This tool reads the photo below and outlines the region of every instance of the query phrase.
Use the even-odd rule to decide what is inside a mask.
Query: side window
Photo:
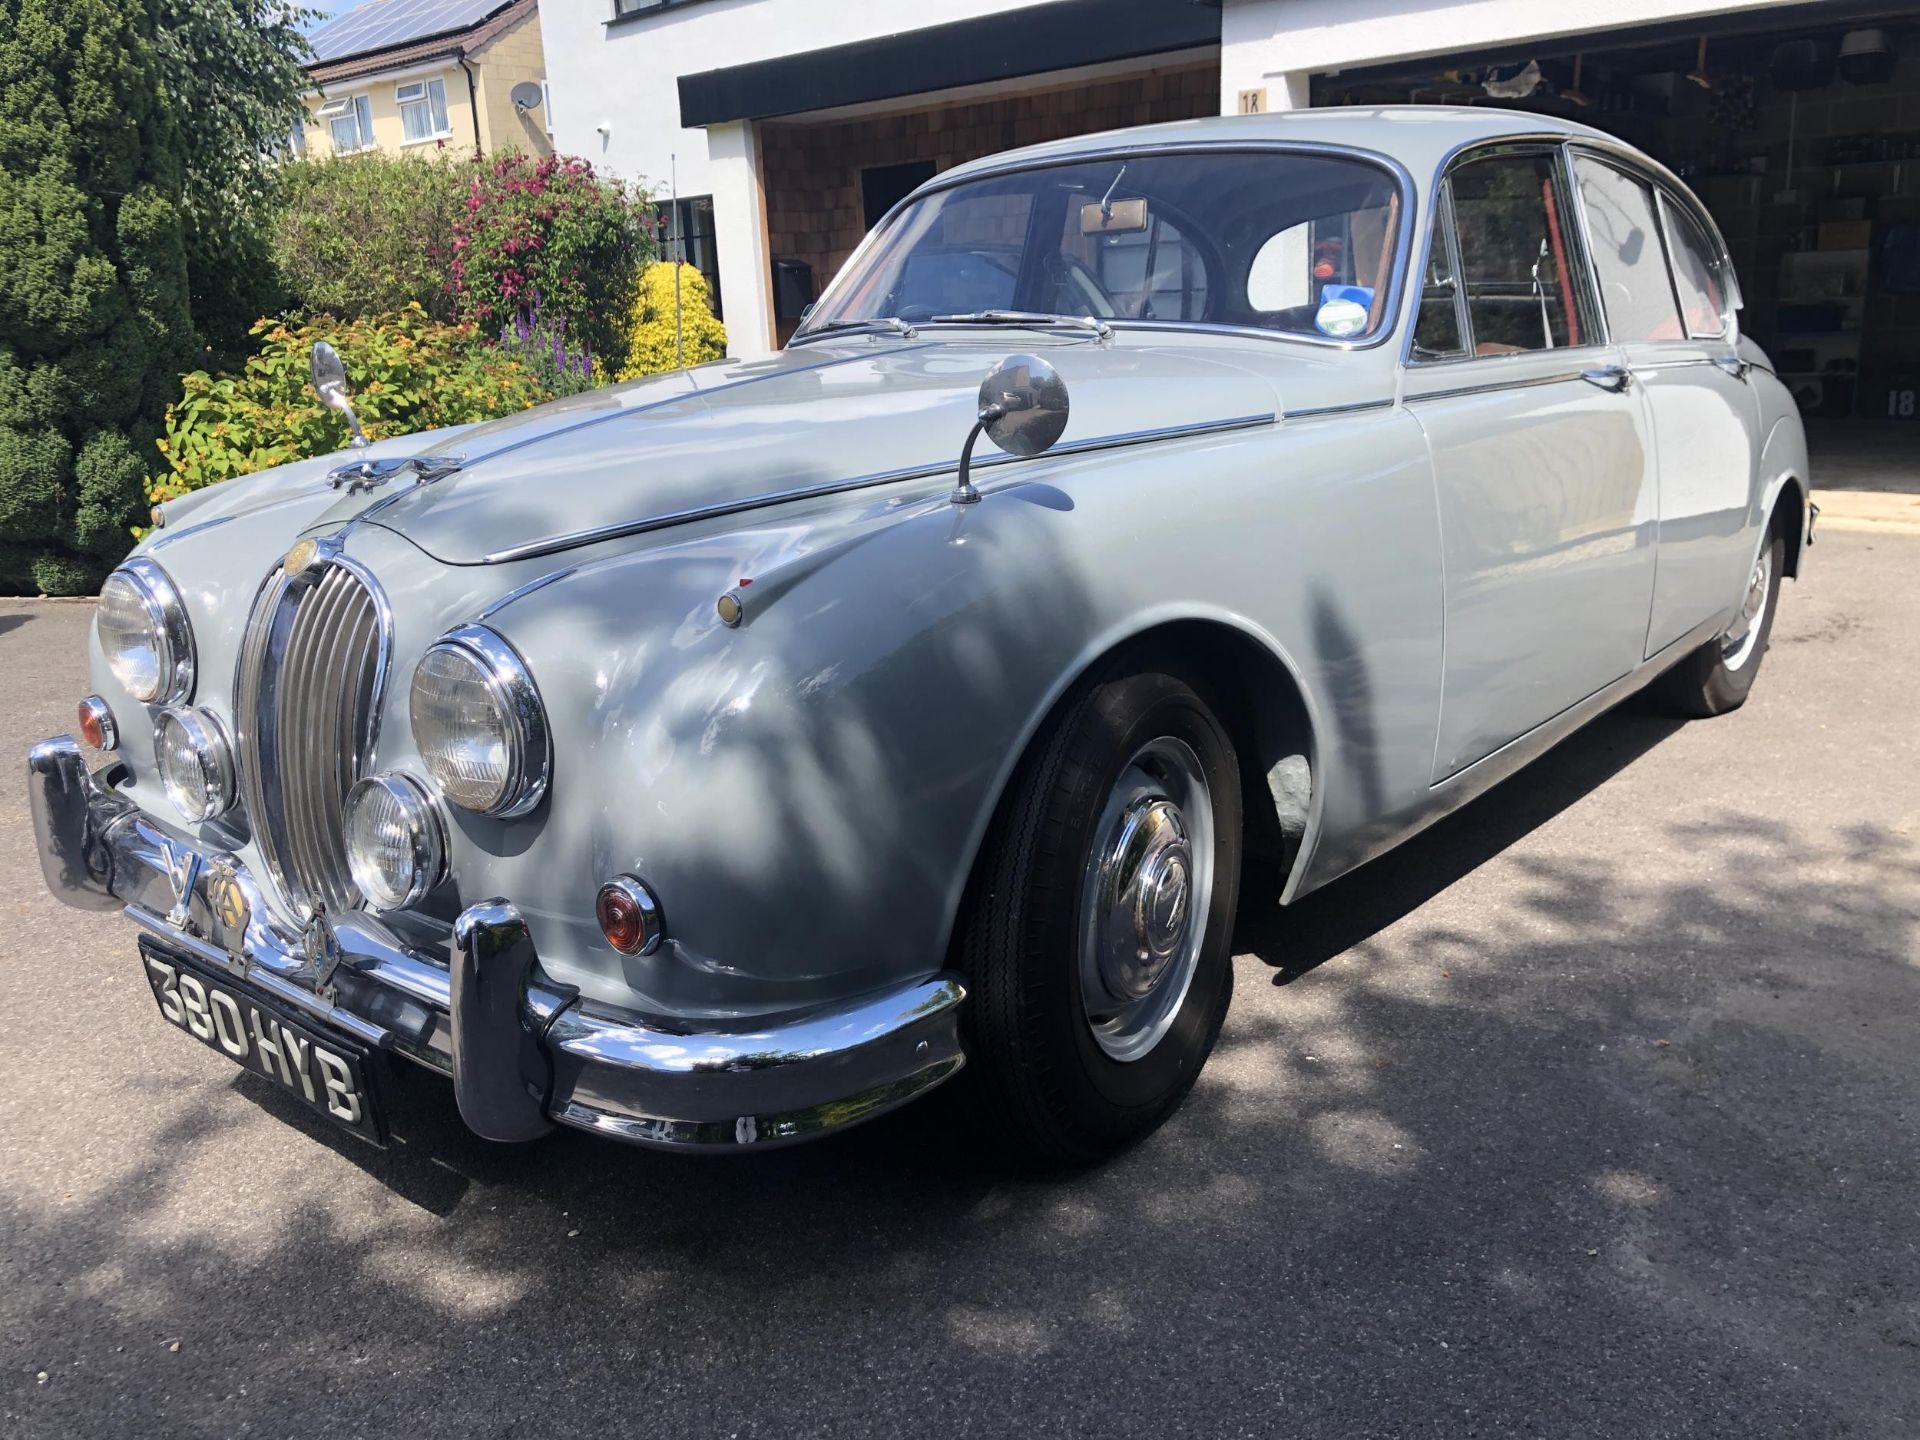
[[[1435,205],[1413,341],[1415,358],[1434,359],[1465,354],[1465,339],[1461,332],[1458,277],[1454,273],[1449,223],[1450,211],[1443,186]]]
[[[1557,180],[1557,162],[1552,153],[1497,154],[1463,163],[1449,176],[1473,354],[1486,355],[1556,348],[1587,343],[1578,302],[1578,254],[1571,247],[1570,232]]]
[[[1684,314],[1686,334],[1695,338],[1718,338],[1727,332],[1725,294],[1714,250],[1690,212],[1663,196],[1661,208],[1667,219],[1674,279]]]
[[[1612,338],[1618,341],[1670,341],[1684,338],[1680,313],[1668,272],[1651,187],[1606,163],[1584,156],[1577,158],[1575,168],[1584,207],[1596,275]]]

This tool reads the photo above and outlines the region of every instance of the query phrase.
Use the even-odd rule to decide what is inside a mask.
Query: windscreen
[[[941,317],[1013,311],[1125,321],[1226,324],[1340,341],[1370,337],[1387,323],[1402,205],[1399,187],[1384,167],[1353,155],[1212,151],[1122,156],[1004,173],[953,185],[910,201],[838,279],[809,318],[802,335],[861,321],[933,322]]]

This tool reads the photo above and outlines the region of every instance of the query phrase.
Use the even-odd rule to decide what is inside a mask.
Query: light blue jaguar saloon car
[[[490,424],[366,443],[176,499],[100,594],[80,736],[46,740],[28,762],[45,878],[71,904],[125,910],[162,1019],[376,1144],[393,1056],[446,1074],[465,1124],[494,1141],[531,1140],[557,1124],[662,1147],[757,1147],[827,1133],[954,1082],[992,1135],[1057,1162],[1094,1159],[1161,1123],[1193,1084],[1223,1025],[1242,888],[1289,902],[1384,853],[1642,686],[1695,717],[1742,705],[1764,660],[1778,590],[1811,541],[1807,449],[1793,403],[1739,323],[1740,289],[1713,221],[1672,173],[1593,129],[1501,111],[1410,108],[1232,117],[1073,139],[950,169],[904,201],[867,238],[783,352],[615,385]],[[328,404],[352,414],[340,357],[319,346],[314,378]]]

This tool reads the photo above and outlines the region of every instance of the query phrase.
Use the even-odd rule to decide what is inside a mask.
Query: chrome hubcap
[[[1756,562],[1740,612],[1722,639],[1722,661],[1728,670],[1738,670],[1750,660],[1757,646],[1770,589],[1772,546],[1768,545],[1762,549]]]
[[[1082,889],[1079,977],[1087,1019],[1096,1041],[1114,1060],[1129,1061],[1147,1054],[1169,1027],[1188,990],[1204,939],[1213,878],[1212,807],[1200,760],[1187,744],[1171,737],[1161,737],[1142,747],[1123,770],[1099,815]]]

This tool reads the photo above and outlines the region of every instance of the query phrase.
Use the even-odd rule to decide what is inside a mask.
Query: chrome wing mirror
[[[1021,459],[1041,454],[1056,444],[1070,418],[1066,383],[1048,361],[1032,355],[1015,355],[1005,358],[983,382],[979,390],[977,419],[961,451],[957,484],[949,498],[956,505],[976,504],[982,497],[971,481],[972,452],[983,430],[1000,449]]]
[[[351,430],[350,447],[365,448],[368,442],[349,400],[346,372],[337,351],[327,341],[317,341],[310,351],[310,378],[315,392],[326,407],[343,414]]]

